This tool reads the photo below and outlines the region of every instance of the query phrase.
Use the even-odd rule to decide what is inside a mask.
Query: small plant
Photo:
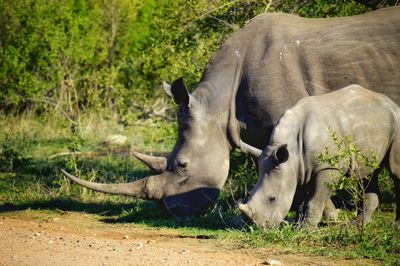
[[[76,154],[74,153],[80,152],[82,148],[83,143],[83,139],[82,138],[76,131],[72,130],[71,129],[71,134],[69,138],[68,146],[67,147],[71,155],[68,159],[65,166],[67,171],[71,172],[75,175],[80,177],[81,176],[80,171],[78,168]],[[59,188],[60,194],[63,190],[66,194],[66,195],[70,195],[71,184],[66,179],[63,175],[59,174],[53,181],[52,184],[55,185],[59,185],[60,189]]]
[[[0,170],[3,171],[8,172],[12,172],[19,166],[24,164],[27,160],[23,146],[14,140],[10,136],[6,136],[5,138],[0,145]],[[24,141],[19,141],[22,142]]]
[[[227,185],[223,189],[221,193],[220,197],[230,208],[235,209],[238,202],[246,198],[248,194],[250,189],[254,186],[258,178],[256,166],[255,164],[249,156],[243,153],[236,151],[230,154],[230,173],[227,181]]]
[[[327,164],[338,171],[332,171],[333,181],[328,185],[331,193],[335,193],[338,190],[345,190],[350,196],[350,200],[357,212],[362,214],[356,221],[359,231],[361,241],[364,241],[365,233],[364,210],[366,203],[365,194],[370,183],[373,172],[379,167],[377,156],[374,150],[371,150],[369,155],[365,155],[359,147],[352,143],[351,136],[340,138],[337,135],[330,127],[328,130],[334,142],[337,149],[337,153],[333,153],[325,146],[325,151],[316,155],[317,162],[320,164]]]

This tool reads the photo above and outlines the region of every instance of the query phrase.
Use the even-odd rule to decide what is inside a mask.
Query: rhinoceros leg
[[[328,198],[325,202],[325,207],[323,211],[323,215],[327,221],[335,222],[338,221],[338,212],[335,206],[329,196]]]
[[[379,204],[379,199],[378,194],[379,196],[378,177],[379,171],[375,171],[372,176],[370,181],[369,182],[365,182],[365,185],[368,185],[364,198],[364,206],[361,206],[362,209],[358,216],[359,219],[363,219],[366,222],[371,222],[373,213],[375,211]]]
[[[396,205],[396,214],[395,223],[398,229],[400,229],[400,170],[399,173],[398,173],[392,170],[392,174],[391,176],[393,180],[394,184],[395,201]],[[396,167],[400,168],[400,164]]]
[[[314,177],[313,184],[311,184],[311,188],[308,194],[308,198],[305,203],[305,211],[303,219],[301,222],[301,225],[307,227],[313,227],[317,226],[322,217],[326,204],[330,204],[331,202],[329,195],[329,190],[327,184],[331,181],[332,177],[330,172],[333,170],[324,170],[317,173]]]
[[[394,184],[394,188],[396,207],[396,215],[395,222],[398,228],[400,229],[400,135],[397,135],[392,145],[391,150],[389,156],[389,168]]]
[[[307,193],[305,189],[303,188],[298,188],[295,195],[291,208],[291,210],[296,212],[298,216],[294,219],[297,221],[301,221],[305,216],[305,212],[306,206],[304,206],[305,200],[306,202],[308,201],[307,197]],[[323,215],[326,220],[332,222],[337,222],[338,220],[338,211],[335,206],[330,197],[328,197],[325,202],[325,203],[323,211]]]
[[[395,222],[398,228],[400,229],[400,181],[399,176],[393,176],[394,184],[395,195],[396,207],[396,215]]]

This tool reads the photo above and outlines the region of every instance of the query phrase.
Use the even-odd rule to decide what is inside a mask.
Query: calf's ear
[[[278,165],[279,164],[283,163],[287,161],[289,157],[289,153],[287,148],[287,144],[282,144],[276,149],[274,155],[275,161]]]
[[[163,88],[169,96],[171,96],[174,100],[176,104],[180,104],[182,103],[186,105],[187,106],[189,106],[190,95],[185,85],[182,77],[176,80],[170,85],[164,81],[163,84]]]

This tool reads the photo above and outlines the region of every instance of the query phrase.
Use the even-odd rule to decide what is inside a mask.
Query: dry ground
[[[336,260],[332,258],[312,256],[300,254],[289,254],[285,250],[269,248],[242,248],[232,240],[201,239],[203,237],[189,237],[181,235],[178,230],[170,229],[159,229],[147,228],[133,224],[110,224],[102,222],[98,216],[70,212],[54,213],[27,210],[29,211],[3,213],[0,217],[0,266],[23,265],[233,265],[237,266],[252,265],[268,265],[268,259],[278,260],[283,265],[356,265],[377,264],[370,261],[362,260]]]

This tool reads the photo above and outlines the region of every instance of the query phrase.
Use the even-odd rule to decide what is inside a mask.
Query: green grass
[[[377,259],[388,265],[400,264],[400,231],[394,227],[393,195],[386,179],[382,179],[384,206],[376,214],[372,223],[367,225],[365,241],[360,242],[357,230],[353,224],[348,222],[349,212],[342,211],[341,223],[324,225],[312,231],[301,230],[288,225],[263,232],[250,224],[240,229],[234,228],[233,222],[239,213],[235,207],[236,201],[243,199],[245,195],[252,187],[257,178],[251,162],[247,157],[235,151],[231,157],[231,172],[226,185],[215,207],[203,216],[177,220],[169,217],[162,211],[157,202],[145,201],[93,192],[66,181],[59,170],[64,168],[85,179],[95,179],[102,182],[124,182],[143,177],[151,173],[138,161],[120,152],[132,149],[165,153],[171,149],[175,140],[175,125],[159,121],[143,121],[140,126],[124,126],[112,120],[105,120],[89,113],[83,121],[81,138],[74,138],[68,130],[69,124],[59,117],[0,117],[0,213],[24,210],[72,211],[97,215],[105,223],[133,223],[153,228],[167,227],[179,230],[181,234],[190,237],[219,239],[236,241],[245,247],[272,247],[281,248],[282,252],[315,254],[343,258],[366,258]],[[127,135],[129,141],[121,147],[107,147],[102,144],[104,139],[111,134]],[[83,152],[96,151],[94,156],[59,156],[49,159],[53,155],[68,151],[68,147],[73,146]]]
[[[347,222],[343,221],[338,223],[322,226],[316,229],[308,230],[301,230],[290,225],[285,225],[278,228],[269,230],[265,232],[252,228],[244,238],[246,244],[250,246],[261,246],[276,245],[289,248],[294,252],[305,252],[319,255],[339,257],[350,259],[355,258],[365,258],[378,259],[387,262],[399,262],[400,242],[400,231],[393,226],[394,214],[385,212],[379,211],[375,214],[373,222],[367,225],[366,232],[367,230],[366,239],[362,242],[359,241],[359,233],[354,223]]]

